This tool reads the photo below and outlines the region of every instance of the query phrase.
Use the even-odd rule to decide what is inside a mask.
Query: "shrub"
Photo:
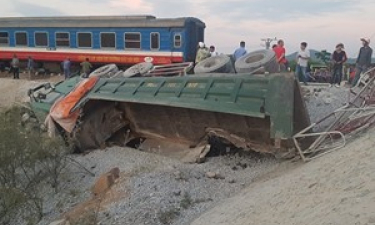
[[[41,219],[43,215],[43,197],[40,191],[41,185],[50,184],[56,191],[58,187],[60,174],[67,164],[67,155],[69,151],[67,147],[61,139],[50,139],[40,130],[38,125],[35,126],[21,122],[21,117],[27,110],[23,108],[14,107],[0,113],[0,211],[0,224],[9,224],[16,219],[21,217],[30,221],[32,218]]]

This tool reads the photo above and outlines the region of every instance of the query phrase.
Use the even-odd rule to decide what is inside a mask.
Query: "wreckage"
[[[350,90],[348,97],[348,103],[315,123],[311,124],[299,84],[291,73],[279,74],[275,73],[254,75],[262,66],[255,68],[251,67],[251,71],[240,74],[217,74],[213,73],[188,75],[187,71],[192,67],[192,63],[185,63],[151,68],[149,64],[140,64],[124,72],[120,71],[114,66],[106,66],[106,73],[102,76],[92,76],[87,79],[76,76],[54,85],[47,83],[29,90],[31,105],[36,115],[41,121],[45,120],[51,135],[58,132],[75,144],[80,151],[105,147],[113,137],[119,138],[122,145],[130,145],[144,150],[155,151],[165,150],[171,154],[180,150],[188,150],[199,158],[204,156],[219,143],[221,148],[233,147],[286,157],[290,157],[298,152],[303,160],[307,161],[345,146],[346,140],[361,131],[375,125],[375,68],[362,75],[358,85]],[[229,67],[223,60],[223,67]]]
[[[331,113],[297,133],[293,138],[296,147],[303,161],[309,161],[315,158],[341,148],[345,146],[348,139],[355,137],[359,133],[371,127],[375,126],[375,68],[372,68],[362,75],[356,86],[350,89],[348,96],[348,100],[347,104]]]
[[[140,140],[140,145],[149,148],[159,148],[163,146],[169,146],[189,149],[207,145],[210,139],[214,137],[225,145],[263,153],[280,154],[288,153],[294,147],[293,136],[304,128],[310,125],[308,114],[300,90],[300,86],[292,74],[249,75],[245,74],[217,74],[201,75],[197,74],[177,77],[160,77],[106,78],[92,77],[84,79],[77,76],[56,84],[47,83],[29,90],[32,108],[40,120],[47,118],[48,125],[73,140],[79,150],[85,150],[103,147],[110,138],[116,135],[123,136],[124,143],[128,144],[135,140]]]

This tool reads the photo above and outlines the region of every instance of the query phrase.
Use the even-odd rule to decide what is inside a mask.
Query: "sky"
[[[375,0],[234,0],[32,0],[0,0],[0,17],[27,16],[61,16],[94,15],[134,15],[147,14],[162,18],[187,17],[197,17],[206,23],[205,41],[207,45],[215,45],[219,53],[232,53],[242,39],[246,42],[248,51],[262,49],[262,38],[276,38],[285,40],[287,52],[291,53],[298,50],[300,42],[306,41],[311,49],[333,51],[336,44],[344,43],[347,54],[351,57],[356,57],[361,46],[360,37],[370,37],[375,44]]]

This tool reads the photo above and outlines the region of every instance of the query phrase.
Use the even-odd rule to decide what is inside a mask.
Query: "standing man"
[[[209,50],[208,50],[203,42],[199,42],[199,48],[197,52],[195,63],[197,64],[207,58],[210,57],[210,53]]]
[[[235,50],[234,54],[234,58],[236,62],[240,57],[244,56],[247,52],[245,48],[245,42],[243,41],[240,42],[240,46],[239,48]]]
[[[343,64],[346,62],[347,58],[346,52],[344,50],[344,45],[341,43],[339,43],[336,47],[331,59],[333,63],[333,72],[330,84],[329,86],[332,87],[332,85],[335,85],[336,87],[340,87],[341,82],[342,78]]]
[[[361,74],[361,73],[365,73],[369,68],[371,65],[371,61],[373,50],[369,47],[370,41],[370,39],[368,38],[361,38],[360,40],[362,41],[363,47],[360,48],[360,51],[358,57],[356,61],[356,70],[355,77],[352,84],[352,87],[356,86],[360,78]]]
[[[279,64],[279,72],[285,72],[287,67],[286,66],[287,61],[285,57],[286,53],[286,51],[284,47],[284,42],[283,40],[279,40],[277,46],[273,48],[274,53],[275,51],[277,61]]]
[[[300,80],[302,82],[306,85],[307,85],[307,79],[306,74],[307,70],[308,62],[310,58],[310,53],[308,49],[307,48],[307,44],[306,42],[302,42],[300,46],[300,50],[297,54],[296,76],[296,78]],[[302,73],[302,79],[299,79],[300,77],[300,73]]]
[[[89,62],[89,58],[86,58],[86,60],[84,62],[80,63],[80,65],[82,69],[83,76],[84,78],[88,78],[91,71],[92,67],[91,63]]]
[[[209,49],[210,53],[211,58],[212,57],[220,55],[219,54],[219,53],[215,51],[215,46],[211,45]]]
[[[70,73],[71,63],[70,58],[66,58],[63,62],[62,65],[64,72],[65,79],[68,79],[70,77]]]
[[[16,54],[15,53],[12,59],[11,64],[13,72],[14,79],[19,79],[19,59],[18,59]]]
[[[34,61],[30,55],[28,58],[27,65],[27,69],[29,77],[29,79],[31,79],[31,75],[34,70]]]

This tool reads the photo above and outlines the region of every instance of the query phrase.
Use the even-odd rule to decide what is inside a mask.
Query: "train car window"
[[[180,48],[182,45],[182,38],[180,34],[176,34],[174,37],[174,47],[176,48]]]
[[[35,32],[34,37],[35,35],[35,46],[38,47],[47,47],[48,45],[48,33],[46,32]]]
[[[78,47],[81,48],[91,48],[92,46],[92,34],[90,33],[77,33],[78,37]]]
[[[9,45],[9,33],[7,32],[0,32],[0,45]]]
[[[151,46],[150,46],[152,50],[159,50],[160,48],[160,34],[158,33],[151,33],[150,38],[151,44],[150,42]]]
[[[116,40],[115,33],[100,33],[100,38],[101,48],[116,48]]]
[[[70,47],[70,34],[67,32],[57,32],[55,33],[56,47]]]
[[[28,44],[27,37],[27,33],[25,32],[16,32],[15,35],[15,44],[18,46],[27,46]]]
[[[125,33],[125,49],[140,49],[141,47],[141,34],[139,33]]]

